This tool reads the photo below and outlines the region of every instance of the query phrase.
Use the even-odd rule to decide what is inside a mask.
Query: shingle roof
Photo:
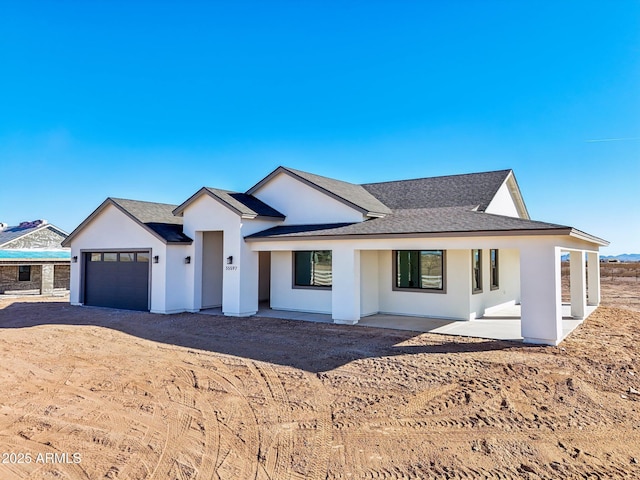
[[[361,186],[391,209],[439,208],[444,207],[469,206],[476,207],[478,211],[484,211],[512,170],[501,170],[497,171],[416,179],[366,184]]]
[[[185,235],[182,231],[182,218],[174,216],[172,212],[176,207],[176,205],[124,199],[114,198],[109,198],[110,201],[117,205],[137,221],[147,227],[169,243],[191,243],[192,239]]]
[[[364,213],[373,215],[377,215],[391,213],[389,207],[367,191],[363,186],[286,167],[279,167],[253,187],[246,192],[250,195],[257,190],[265,183],[279,173],[283,172],[302,180],[317,189],[335,198],[360,210]]]
[[[286,238],[325,237],[365,235],[443,234],[448,233],[457,234],[465,232],[513,232],[553,230],[566,230],[572,228],[567,226],[479,212],[463,207],[442,207],[440,208],[424,208],[395,210],[392,214],[382,218],[375,218],[362,222],[347,224],[302,225],[278,226],[250,235],[246,239],[259,238]]]
[[[244,216],[249,216],[256,217],[258,216],[280,218],[286,218],[283,214],[255,197],[249,194],[218,189],[214,188],[206,187],[204,188]]]

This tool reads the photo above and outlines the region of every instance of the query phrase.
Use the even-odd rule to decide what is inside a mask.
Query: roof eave
[[[393,233],[376,234],[306,235],[290,235],[262,237],[245,237],[245,241],[250,242],[295,241],[318,240],[372,239],[417,238],[432,238],[490,236],[529,236],[558,235],[568,235],[605,246],[609,244],[606,241],[569,227],[564,227],[560,228],[538,229],[485,230],[469,231],[425,232]],[[581,233],[580,237],[577,232]]]
[[[109,197],[99,206],[61,243],[61,246],[66,247],[71,247],[71,243],[74,237],[81,231],[103,211],[108,205],[112,205],[136,223],[163,243],[168,244],[167,240],[144,223],[142,222],[134,216],[110,197]]]
[[[606,240],[576,229],[572,227],[569,235],[575,238],[595,243],[601,246],[606,246],[610,245],[610,242]]]

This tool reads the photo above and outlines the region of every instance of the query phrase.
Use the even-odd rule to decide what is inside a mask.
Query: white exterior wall
[[[516,205],[510,192],[507,183],[509,182],[504,182],[484,212],[488,213],[513,217],[520,218]]]
[[[447,318],[462,320],[469,320],[470,265],[468,250],[447,250],[442,243],[437,249],[446,250],[445,269],[445,293],[433,291],[401,291],[393,290],[394,281],[393,276],[393,251],[379,251],[379,312],[384,313]],[[397,248],[401,251],[409,248]],[[417,249],[432,249],[426,247]]]
[[[166,285],[167,271],[169,267],[167,251],[171,248],[180,248],[175,246],[168,246],[118,209],[112,205],[107,205],[103,211],[91,221],[88,227],[79,232],[72,242],[71,249],[71,257],[78,256],[78,263],[71,263],[70,293],[70,304],[75,305],[81,305],[81,272],[84,260],[81,252],[91,250],[136,249],[151,250],[151,256],[159,256],[159,264],[151,263],[150,283],[151,295],[150,308],[152,312],[167,313],[167,305],[173,305],[172,299],[168,298]]]
[[[271,253],[271,308],[279,310],[283,310],[300,311],[331,314],[332,304],[332,290],[319,288],[293,288],[293,255],[292,251],[276,251]]]
[[[296,224],[311,224],[349,222],[358,222],[363,221],[362,213],[302,182],[284,173],[280,173],[252,194],[286,216],[285,221],[278,223],[283,225]]]
[[[188,309],[195,312],[202,308],[202,257],[203,231],[223,231],[223,259],[233,256],[233,263],[228,265],[225,260],[221,273],[223,289],[222,298],[222,310],[225,315],[236,316],[247,316],[255,314],[258,309],[258,252],[253,250],[244,240],[246,236],[282,222],[244,219],[221,203],[206,195],[202,195],[187,207],[184,212],[184,233],[195,240],[194,245],[190,249],[193,265],[188,283],[187,291],[189,292]]]
[[[380,312],[380,307],[379,296],[380,292],[379,287],[380,282],[379,277],[379,260],[380,256],[383,252],[363,250],[361,252],[360,265],[361,271],[360,275],[361,287],[360,297],[361,301],[361,316],[367,316]]]
[[[491,291],[491,280],[490,249],[482,249],[482,271],[483,291],[480,293],[471,294],[470,301],[470,309],[469,318],[470,320],[491,314],[492,309],[500,308],[509,305],[513,305],[520,302],[520,266],[519,251],[515,249],[498,249],[498,277],[499,288]],[[471,266],[471,254],[469,251],[469,262]],[[471,283],[471,273],[469,273],[469,283]]]
[[[169,245],[166,250],[166,259],[165,306],[163,311],[157,313],[174,313],[183,312],[188,308],[188,304],[190,293],[189,286],[189,281],[193,271],[193,264],[185,264],[185,257],[191,254],[193,247],[190,245]],[[157,312],[152,307],[152,312]],[[152,268],[158,264],[152,264]],[[162,263],[162,257],[159,262]]]

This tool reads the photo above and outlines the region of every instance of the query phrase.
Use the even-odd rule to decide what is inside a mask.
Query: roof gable
[[[371,194],[361,185],[354,184],[302,171],[280,166],[255,185],[249,189],[246,193],[251,194],[255,193],[274,178],[280,174],[285,174],[337,200],[346,205],[359,211],[365,215],[373,217],[383,216],[391,212],[388,206]]]
[[[471,207],[479,211],[484,211],[490,203],[498,190],[512,172],[510,169],[498,171],[405,180],[366,184],[362,185],[365,189],[379,200],[392,209],[438,208],[447,207]]]
[[[24,222],[17,226],[7,226],[0,230],[0,248],[7,246],[15,241],[39,231],[47,229],[53,230],[53,231],[61,236],[65,237],[69,234],[55,226],[50,224],[45,220],[37,220],[32,222]]]
[[[183,215],[184,211],[195,201],[203,195],[207,195],[219,202],[243,218],[266,218],[285,219],[284,215],[264,202],[249,194],[207,187],[203,187],[186,201],[172,211],[174,215]]]
[[[182,218],[174,216],[172,212],[176,206],[174,205],[133,200],[113,198],[109,197],[70,234],[62,244],[65,247],[70,246],[73,238],[81,231],[107,207],[112,206],[119,210],[139,225],[164,243],[171,244],[188,244],[192,243],[192,239],[182,233]]]

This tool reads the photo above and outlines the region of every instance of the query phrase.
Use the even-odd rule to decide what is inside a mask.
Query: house
[[[108,197],[62,244],[72,248],[71,303],[143,310],[160,313],[193,312],[220,306],[225,316],[254,316],[261,302],[268,302],[272,309],[328,313],[336,323],[355,324],[364,316],[383,313],[472,321],[505,306],[521,305],[522,335],[526,342],[556,345],[562,338],[560,261],[563,251],[571,254],[571,315],[584,319],[588,305],[598,305],[600,298],[598,249],[609,242],[568,226],[531,220],[512,170],[508,170],[358,185],[280,166],[244,193],[203,187],[179,206]]]
[[[16,293],[21,294],[38,294],[49,295],[56,291],[65,291],[69,289],[70,277],[70,249],[61,247],[62,241],[67,237],[67,233],[43,219],[33,221],[23,222],[16,226],[10,226],[5,223],[0,223],[0,294]]]

